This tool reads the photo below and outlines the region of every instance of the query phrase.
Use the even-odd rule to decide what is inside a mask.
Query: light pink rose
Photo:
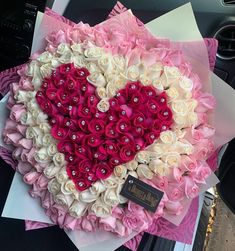
[[[10,133],[6,134],[4,138],[4,142],[14,144],[16,146],[18,146],[18,143],[21,138],[22,140],[22,136],[21,134],[16,132],[17,133]]]
[[[180,202],[176,201],[177,202],[169,201],[165,203],[165,208],[164,208],[166,213],[176,215],[180,215],[182,213],[183,209],[183,207]]]
[[[113,231],[114,228],[115,230],[116,224],[116,218],[112,216],[111,216],[104,218],[100,218],[99,222],[99,226],[106,231]]]
[[[18,160],[18,165],[16,166],[16,170],[23,175],[24,175],[32,170],[33,167],[28,163],[27,162],[19,161]]]
[[[198,102],[198,105],[196,109],[196,112],[206,112],[206,111],[214,109],[216,105],[216,103],[215,99],[211,94],[207,93],[202,93],[197,97],[196,98]]]
[[[183,157],[182,155],[182,162],[181,162],[183,167],[187,170],[190,171],[194,171],[197,167],[198,166],[197,161],[194,157],[193,155],[187,156],[188,155],[184,155]]]
[[[33,144],[33,143],[31,139],[22,138],[24,139],[19,140],[18,144],[20,145],[18,146],[21,146],[26,149],[31,149]]]
[[[202,163],[201,163],[197,169],[195,171],[194,176],[194,180],[199,183],[206,183],[205,179],[206,180],[209,177],[212,172],[210,168],[206,162]]]
[[[189,177],[191,176],[186,176],[185,179],[185,185],[184,190],[185,188],[185,194],[187,197],[188,198],[192,198],[196,197],[199,193],[199,188],[194,181],[193,178]]]
[[[30,172],[24,175],[23,179],[25,183],[29,184],[30,185],[31,185],[37,181],[41,174],[37,172],[33,171]]]
[[[91,222],[91,220],[90,222],[87,218],[83,217],[81,223],[83,231],[84,230],[90,232],[94,230],[94,228]]]
[[[24,105],[20,104],[18,104],[14,105],[11,109],[10,115],[10,119],[15,120],[13,121],[19,122],[23,113],[26,111]]]
[[[169,187],[168,186],[167,193],[169,200],[174,201],[180,201],[184,198],[184,194],[182,189],[179,187],[171,187],[173,186]]]

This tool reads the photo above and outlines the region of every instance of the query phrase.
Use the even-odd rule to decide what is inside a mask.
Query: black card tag
[[[137,204],[152,212],[155,212],[162,198],[164,193],[161,191],[153,187],[134,177],[130,175],[129,175],[126,180],[122,189],[120,193],[123,196]]]

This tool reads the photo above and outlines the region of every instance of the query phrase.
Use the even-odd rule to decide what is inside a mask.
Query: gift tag
[[[123,196],[137,204],[152,212],[155,212],[162,198],[164,193],[161,191],[136,178],[130,175],[129,175],[126,180],[122,189],[120,193]]]

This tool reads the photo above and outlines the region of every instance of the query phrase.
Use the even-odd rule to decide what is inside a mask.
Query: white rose
[[[96,89],[96,93],[99,97],[100,98],[102,99],[107,97],[106,90],[104,87],[97,87]]]
[[[198,103],[195,99],[191,99],[193,100],[187,101],[186,105],[187,103],[188,110],[190,113],[194,111],[196,108],[198,104]]]
[[[61,64],[57,58],[54,58],[51,60],[51,64],[52,68],[56,68]]]
[[[80,192],[79,196],[79,200],[86,203],[90,203],[96,201],[99,195],[97,194],[92,193],[88,188],[87,190]]]
[[[73,56],[72,55],[71,60],[74,64],[76,67],[85,67],[86,66],[85,59],[83,56]]]
[[[107,98],[103,98],[105,99],[101,99],[97,105],[97,109],[102,112],[104,112],[108,111],[110,106],[109,102]]]
[[[67,172],[65,168],[63,168],[60,170],[61,171],[57,173],[56,176],[57,181],[61,184],[66,182],[69,178],[67,174]]]
[[[113,57],[113,61],[115,65],[120,71],[124,71],[124,70],[126,67],[126,62],[125,58],[121,56],[116,55],[114,56]]]
[[[49,146],[53,140],[52,136],[49,134],[45,134],[42,139],[43,146]]]
[[[49,124],[47,123],[40,123],[38,127],[39,127],[40,131],[41,129],[46,135],[46,133],[50,133],[51,128]]]
[[[65,43],[63,43],[59,44],[59,46],[57,48],[57,53],[61,55],[62,55],[68,51],[70,51],[70,47],[69,44]]]
[[[144,164],[140,164],[139,166],[138,164],[137,172],[138,176],[142,178],[152,179],[153,178],[153,174],[148,165]]]
[[[69,63],[72,61],[73,55],[71,51],[68,51],[66,52],[59,57],[58,60],[60,62],[64,64]]]
[[[90,61],[97,60],[103,55],[103,49],[98,47],[94,47],[96,46],[89,48],[84,51],[84,54],[86,58],[86,60]]]
[[[138,178],[138,173],[137,175],[136,171],[129,171],[126,176],[127,179],[128,175],[130,175],[136,178]]]
[[[151,79],[159,79],[159,77],[160,77],[163,70],[163,68],[162,64],[158,63],[157,63],[153,65],[148,68],[147,67],[146,73],[149,77]]]
[[[167,90],[166,91],[167,95],[172,99],[174,99],[178,98],[179,94],[178,90],[176,89],[178,88],[176,88],[173,86],[171,87]]]
[[[58,193],[60,190],[61,186],[57,181],[56,179],[53,179],[49,181],[48,186],[48,191],[54,195]]]
[[[161,132],[160,137],[161,141],[166,144],[172,144],[176,141],[176,137],[175,133],[169,130],[167,131],[165,131]]]
[[[126,78],[130,80],[135,81],[139,79],[140,74],[138,65],[133,65],[129,67],[128,68],[126,72]]]
[[[32,126],[35,124],[34,121],[34,120],[31,113],[29,112],[24,112],[22,115],[20,120],[23,125],[27,125]]]
[[[106,87],[106,95],[110,98],[114,96],[115,96],[119,89],[117,85],[113,82],[109,82]]]
[[[188,114],[187,118],[188,124],[188,126],[195,125],[197,124],[198,118],[197,114],[194,112],[192,112]]]
[[[42,136],[40,135],[42,135],[40,128],[36,126],[33,127],[29,126],[28,128],[27,126],[26,133],[26,138],[29,139],[33,139],[39,136],[38,135]]]
[[[28,92],[20,90],[15,94],[14,98],[17,100],[17,103],[24,103],[28,102],[29,98],[30,98],[28,94]]]
[[[55,203],[64,207],[69,207],[73,202],[73,198],[69,195],[65,195],[61,193],[56,195],[55,194],[54,199]]]
[[[150,154],[149,152],[144,150],[145,151],[142,151],[138,152],[135,158],[135,160],[139,162],[139,163],[148,164],[150,161]]]
[[[193,153],[194,149],[193,145],[192,145],[186,140],[182,139],[178,142],[177,143],[178,148],[180,148],[180,150],[179,150],[182,154],[186,154],[188,155]]]
[[[112,174],[112,175],[107,178],[108,179],[101,180],[102,184],[106,187],[108,188],[112,188],[117,187],[118,183],[119,183],[119,179],[115,176]]]
[[[39,127],[41,123],[42,124],[43,122],[43,124],[47,122],[48,116],[48,115],[42,112],[39,112],[37,115],[36,119],[36,123],[39,124]]]
[[[103,55],[102,57],[98,59],[98,65],[103,72],[106,72],[108,70],[112,70],[113,68],[113,64],[111,56],[107,54],[108,55]]]
[[[75,201],[70,207],[69,209],[69,213],[72,217],[79,218],[83,216],[86,212],[88,208],[88,204],[86,203],[81,202],[79,201],[80,202]]]
[[[94,72],[98,73],[101,73],[101,70],[98,65],[94,62],[88,62],[90,63],[86,64],[86,66],[90,73],[96,73]]]
[[[152,151],[151,156],[153,158],[157,158],[161,157],[164,153],[164,145],[161,143],[153,143],[148,149]]]
[[[180,154],[177,152],[168,152],[168,153],[163,156],[162,155],[162,160],[166,163],[171,167],[177,167],[179,165],[180,161],[181,157],[180,159]]]
[[[120,200],[119,198],[119,194],[118,194],[116,189],[107,189],[104,194],[103,201],[104,199],[104,203],[112,207],[113,207],[119,204]]]
[[[192,80],[184,76],[182,76],[179,80],[179,85],[183,90],[187,91],[191,91],[193,87],[193,84]]]
[[[164,87],[168,87],[172,84],[176,82],[181,76],[181,74],[178,68],[176,67],[164,66],[163,73],[160,78],[160,82]]]
[[[76,188],[74,182],[71,180],[69,180],[64,183],[63,184],[61,187],[61,190],[63,194],[71,194],[76,192]]]
[[[51,144],[47,147],[47,152],[49,156],[53,156],[58,152],[56,144],[53,143]]]
[[[64,154],[60,153],[56,153],[53,157],[53,161],[56,166],[65,166],[66,162],[64,156]]]
[[[183,94],[183,98],[187,100],[192,98],[192,92],[184,92]]]
[[[122,179],[123,178],[125,177],[127,172],[127,168],[123,165],[119,165],[115,167],[114,170],[114,175]]]
[[[106,80],[103,74],[99,72],[92,72],[87,78],[89,82],[95,86],[99,87],[107,85],[106,84]]]
[[[171,106],[173,111],[178,115],[185,116],[187,114],[188,110],[188,108],[186,102],[183,100],[176,100],[172,102]]]
[[[40,68],[40,70],[42,77],[47,77],[51,75],[52,71],[52,67],[50,63],[46,63],[48,64],[43,64]]]
[[[53,165],[50,165],[46,167],[43,172],[44,173],[46,177],[50,179],[55,177],[56,174],[60,171],[60,167],[57,167]]]
[[[125,165],[127,169],[131,171],[136,170],[138,166],[138,162],[136,160],[132,160],[128,162],[125,164]]]
[[[37,61],[38,61],[45,64],[46,63],[48,63],[52,61],[50,60],[54,57],[47,51],[44,52],[37,57]]]
[[[187,119],[185,118],[187,117],[177,114],[176,113],[173,117],[174,120],[177,125],[177,127],[183,128],[186,124]]]
[[[160,81],[156,80],[158,81],[154,80],[152,83],[155,88],[160,91],[164,91],[164,88],[162,84],[158,82]]]
[[[43,148],[39,149],[39,150],[35,152],[34,158],[36,161],[37,162],[42,163],[46,163],[50,161],[50,159],[47,153],[47,149],[46,148]]]
[[[143,85],[148,86],[146,85],[151,85],[152,83],[152,79],[150,79],[150,77],[146,74],[141,74],[140,76],[140,80]]]
[[[112,207],[104,203],[104,200],[103,202],[100,198],[91,206],[91,211],[98,217],[100,217],[104,218],[111,215]]]
[[[168,174],[169,170],[168,165],[159,159],[154,159],[156,160],[152,160],[149,164],[149,168],[152,169],[150,170],[156,174],[163,176]]]
[[[77,54],[82,54],[83,53],[82,44],[80,44],[76,43],[76,44],[71,45],[71,49],[75,52],[79,53]]]
[[[96,181],[95,184],[94,182],[90,188],[91,193],[96,194],[94,195],[98,195],[106,190],[106,188],[103,183],[99,182],[101,181]]]

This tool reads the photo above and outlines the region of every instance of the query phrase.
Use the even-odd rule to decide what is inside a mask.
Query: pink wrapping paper
[[[170,239],[176,240],[187,243],[190,243],[192,239],[194,226],[195,224],[198,206],[198,198],[194,199],[188,212],[181,224],[177,227],[171,223],[163,219],[158,220],[149,230],[150,233],[163,237]],[[16,72],[18,68],[17,67],[0,73],[0,81],[1,85],[0,87],[0,91],[3,95],[7,93],[9,87],[9,83],[17,81],[17,77]],[[215,53],[217,48],[217,44],[216,40],[212,39],[206,39],[205,41],[209,54],[210,66],[212,70],[215,62]],[[126,246],[131,247],[132,250],[136,249],[140,240],[142,235],[140,234],[132,240],[127,243],[126,242]],[[62,21],[68,25],[73,25],[72,22],[47,9],[46,13],[51,16],[56,18]],[[8,161],[13,167],[15,162],[11,162],[10,152],[0,149],[0,154],[3,159]],[[45,224],[41,225],[40,223],[26,221],[26,230],[47,226]],[[116,7],[111,13],[111,15],[117,14],[126,10],[119,2]],[[217,157],[216,152],[212,162],[214,167]],[[140,20],[139,22],[140,26],[141,24]]]

